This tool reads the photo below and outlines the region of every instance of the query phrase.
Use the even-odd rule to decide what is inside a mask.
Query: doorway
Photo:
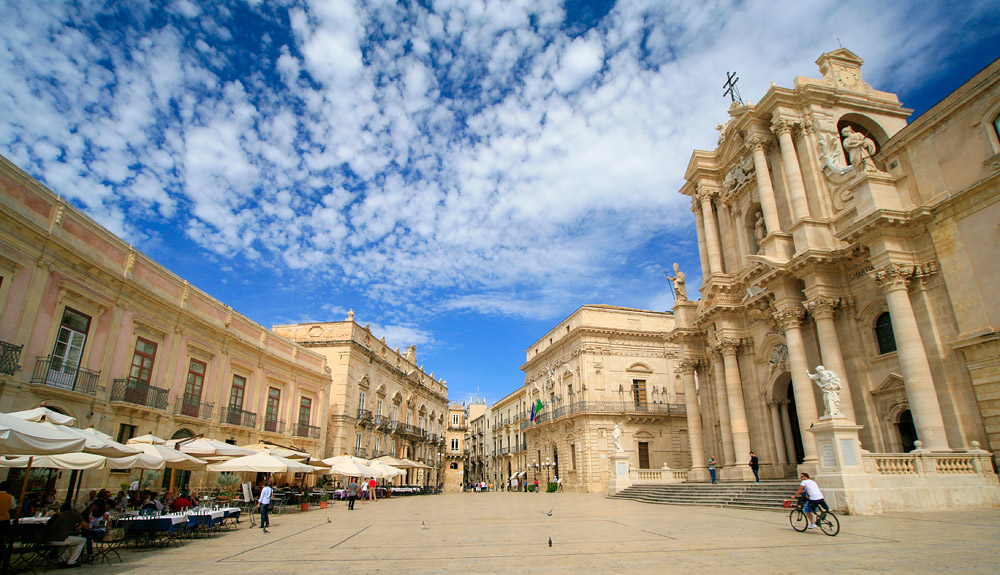
[[[897,426],[900,437],[901,446],[903,452],[912,452],[915,448],[915,442],[918,438],[914,424],[912,412],[909,410],[905,410],[900,414]]]
[[[638,447],[639,469],[650,469],[649,452],[649,442],[637,442]]]

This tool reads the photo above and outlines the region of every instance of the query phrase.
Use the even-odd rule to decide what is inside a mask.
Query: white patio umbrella
[[[47,408],[43,406],[37,408],[15,412],[9,412],[8,414],[28,421],[32,421],[37,423],[48,422],[58,425],[75,425],[76,419],[72,417]]]
[[[342,460],[331,464],[328,473],[332,475],[341,475],[347,477],[379,477],[379,472],[368,466],[349,460]]]
[[[207,467],[207,471],[224,472],[240,472],[244,471],[270,473],[283,473],[287,472],[298,473],[313,473],[318,468],[296,461],[268,453],[261,452],[257,454],[234,458],[224,462],[211,464]]]
[[[399,459],[388,455],[384,455],[374,459],[373,461],[375,461],[392,466],[398,468],[402,468],[406,465],[405,460]]]
[[[22,455],[29,456],[27,462],[15,516],[19,517],[25,490],[32,463],[32,456],[69,453],[82,451],[86,444],[86,439],[69,434],[55,426],[48,426],[23,419],[4,413],[0,413],[0,453]]]
[[[135,442],[136,438],[128,440],[127,445],[138,448],[145,454],[158,457],[165,461],[165,467],[170,469],[169,490],[173,489],[174,469],[189,470],[200,470],[205,468],[208,462],[152,441],[148,442]],[[143,436],[139,441],[146,441],[159,439],[154,436]],[[141,470],[139,481],[141,486],[143,473]]]
[[[291,459],[309,459],[313,457],[307,452],[295,450],[271,444],[263,443],[258,443],[241,446],[240,447],[257,452],[264,452],[281,457]]]
[[[151,434],[147,434],[140,436],[131,438],[127,442],[127,444],[144,444],[165,445],[167,441],[163,439]]]
[[[380,478],[391,479],[398,476],[405,475],[405,471],[378,461],[372,461],[369,465],[372,469],[381,473]]]
[[[86,439],[67,433],[56,426],[48,426],[0,412],[0,452],[7,454],[25,455],[29,456],[68,453],[81,451],[86,446]]]
[[[166,441],[166,446],[176,449],[184,453],[198,457],[235,457],[255,454],[257,451],[233,445],[220,441],[203,437],[187,440],[183,439]]]
[[[166,462],[161,458],[139,453],[129,456],[118,458],[112,458],[86,453],[69,453],[59,455],[35,456],[32,466],[39,468],[50,468],[67,470],[110,469],[162,469]],[[0,467],[13,468],[27,467],[29,457],[8,457],[0,458]]]

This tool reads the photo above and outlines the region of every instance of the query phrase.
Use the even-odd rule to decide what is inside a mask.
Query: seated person
[[[40,510],[39,501],[40,494],[36,493],[29,493],[25,498],[22,504],[20,517],[32,517]]]
[[[66,567],[75,567],[79,566],[78,560],[87,541],[84,537],[72,535],[73,531],[86,530],[89,526],[80,514],[72,509],[69,503],[64,503],[60,508],[60,512],[49,520],[46,524],[43,531],[43,540],[48,542],[51,546],[64,548],[60,551],[60,556]]]
[[[142,515],[158,513],[162,510],[162,504],[156,500],[156,493],[151,491],[150,490],[140,506],[140,514]]]
[[[190,499],[187,498],[187,494],[182,492],[177,498],[172,501],[170,507],[171,511],[183,511],[188,508],[193,507],[193,504]]]

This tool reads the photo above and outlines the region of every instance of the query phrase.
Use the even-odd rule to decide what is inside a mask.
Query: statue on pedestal
[[[863,134],[855,131],[850,126],[846,126],[841,131],[842,136],[844,137],[843,144],[851,166],[862,172],[866,171],[871,172],[878,171],[874,164],[873,157],[876,151],[876,146],[873,140],[867,137]]]
[[[684,273],[679,270],[679,263],[673,263],[674,276],[666,275],[667,279],[670,280],[676,293],[676,301],[683,301],[687,300],[686,289],[686,277]]]
[[[766,236],[767,233],[762,211],[757,211],[754,231],[755,237],[758,247],[758,254],[763,251],[762,241]]]
[[[616,422],[614,429],[612,433],[612,438],[616,453],[620,453],[624,451],[621,442],[622,430]]]
[[[823,398],[825,409],[824,417],[832,417],[841,416],[839,392],[841,391],[841,381],[838,375],[834,371],[825,369],[823,365],[817,365],[815,375],[806,370],[807,376],[816,383],[823,393]]]

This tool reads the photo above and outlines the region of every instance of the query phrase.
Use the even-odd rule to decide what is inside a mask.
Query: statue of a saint
[[[766,228],[762,212],[758,211],[756,215],[756,219],[754,228],[754,232],[758,247],[758,254],[763,250],[761,243],[766,236]]]
[[[677,302],[687,300],[685,280],[686,282],[686,277],[684,273],[679,270],[679,263],[673,263],[674,276],[666,275],[667,279],[671,281],[675,290]]]
[[[838,375],[834,371],[825,369],[823,365],[817,365],[815,375],[806,370],[808,377],[816,383],[823,393],[823,398],[825,409],[824,417],[830,417],[841,416],[839,392],[841,391],[841,381]]]
[[[621,429],[616,422],[614,429],[612,433],[613,442],[616,452],[620,453],[624,451],[621,443],[621,437],[622,433]]]
[[[840,131],[844,138],[843,145],[848,157],[850,165],[860,171],[877,171],[872,157],[876,151],[876,146],[873,140],[860,133],[855,131],[850,126],[846,126]]]

